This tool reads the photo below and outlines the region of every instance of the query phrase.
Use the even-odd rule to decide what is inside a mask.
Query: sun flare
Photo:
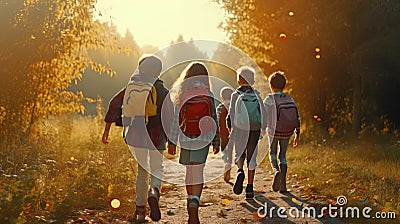
[[[180,33],[185,39],[204,39],[221,41],[225,41],[225,33],[218,26],[224,17],[224,12],[218,5],[208,0],[172,0],[168,1],[152,0],[145,1],[133,0],[112,0],[114,1],[99,0],[97,4],[97,8],[102,15],[98,18],[102,20],[109,21],[116,25],[119,32],[124,35],[127,29],[133,34],[135,39],[139,45],[154,45],[160,48],[168,45],[172,40],[176,40]]]

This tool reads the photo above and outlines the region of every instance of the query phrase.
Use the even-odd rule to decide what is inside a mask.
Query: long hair
[[[185,67],[180,76],[174,84],[172,90],[171,89],[172,98],[171,98],[174,103],[174,104],[179,105],[182,94],[184,92],[189,88],[195,84],[193,83],[200,82],[210,88],[210,83],[208,71],[206,67],[203,63],[196,61],[191,63]]]

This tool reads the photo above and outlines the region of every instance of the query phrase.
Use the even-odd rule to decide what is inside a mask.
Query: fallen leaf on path
[[[333,205],[335,202],[332,200],[330,199],[325,202],[328,204]]]
[[[229,206],[230,202],[228,199],[222,199],[221,202],[222,205],[225,206]]]
[[[256,212],[251,213],[253,214],[253,220],[257,221],[261,219],[261,218],[258,214],[258,212],[254,211]]]
[[[213,203],[211,202],[209,202],[201,200],[200,203],[200,207],[205,207],[213,205]]]
[[[221,209],[219,213],[217,213],[217,216],[221,218],[226,218],[227,214],[225,210]]]

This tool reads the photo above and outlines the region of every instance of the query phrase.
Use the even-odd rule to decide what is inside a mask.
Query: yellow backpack
[[[152,88],[151,88],[146,101],[145,109],[146,125],[148,122],[148,118],[151,117],[156,116],[157,114],[157,92],[155,87],[153,85]]]
[[[146,125],[148,121],[148,118],[157,115],[157,93],[156,89],[153,85],[153,83],[149,82],[135,81],[137,82],[132,82],[127,85],[124,97],[123,104],[123,116],[127,118],[131,118],[131,125],[136,116],[145,116],[146,120]]]

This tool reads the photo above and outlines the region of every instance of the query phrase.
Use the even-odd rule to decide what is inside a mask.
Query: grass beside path
[[[380,144],[372,144],[362,141],[358,141],[350,145],[339,144],[330,146],[319,146],[305,145],[295,149],[290,148],[287,154],[288,158],[290,183],[289,187],[300,191],[303,198],[310,199],[323,196],[328,203],[332,202],[336,202],[336,198],[341,195],[346,196],[349,206],[354,206],[363,207],[368,206],[374,209],[374,211],[387,212],[396,212],[398,218],[400,211],[400,148],[392,146]]]

